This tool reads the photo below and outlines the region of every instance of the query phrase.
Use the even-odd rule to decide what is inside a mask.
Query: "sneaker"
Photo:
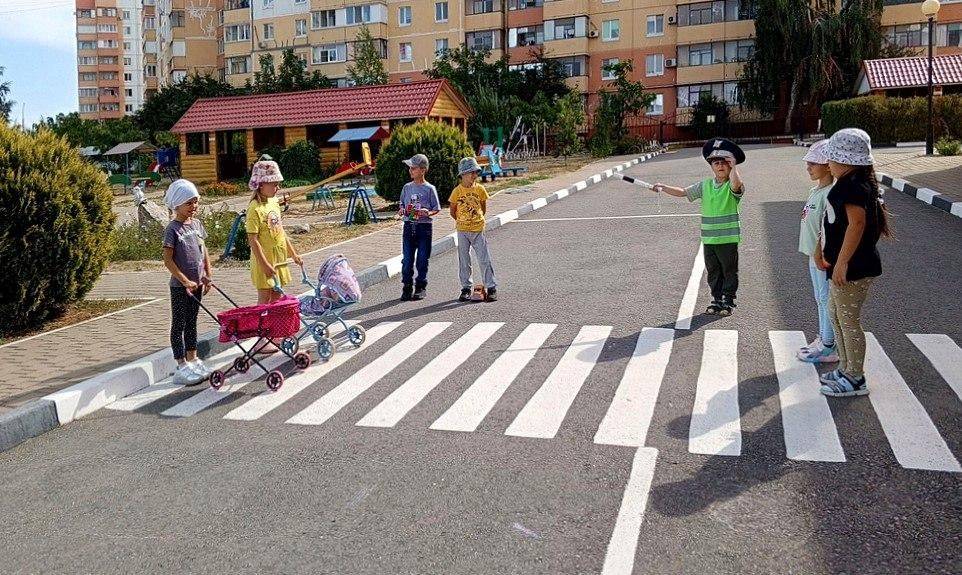
[[[425,299],[426,293],[426,288],[422,287],[419,287],[415,289],[411,298],[412,300],[419,301]]]
[[[173,383],[177,385],[194,385],[200,380],[199,375],[192,367],[189,363],[184,363],[176,369],[173,379]]]
[[[408,285],[404,285],[402,289],[402,293],[400,297],[401,301],[412,301],[413,290],[412,286]]]
[[[196,373],[204,378],[209,377],[212,372],[200,358],[196,358],[193,362],[188,362],[188,363]]]
[[[487,302],[494,302],[498,300],[497,293],[497,288],[488,288],[485,300]]]
[[[864,375],[860,378],[856,379],[846,374],[840,372],[836,381],[832,383],[827,383],[820,388],[820,392],[824,395],[834,397],[848,397],[866,395],[869,393]]]
[[[471,293],[471,288],[462,288],[458,301],[462,302],[466,302],[470,301]]]
[[[837,369],[826,373],[821,374],[819,378],[820,382],[827,385],[835,383],[841,376],[841,371]]]
[[[806,353],[799,351],[797,355],[798,359],[801,361],[809,363],[837,363],[839,360],[836,345],[830,346],[821,346],[818,348],[810,350]]]
[[[799,359],[801,359],[801,354],[807,354],[813,350],[822,348],[822,342],[820,336],[816,336],[815,340],[808,344],[798,349]]]

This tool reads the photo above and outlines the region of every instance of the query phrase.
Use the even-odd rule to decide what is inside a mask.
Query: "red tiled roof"
[[[928,77],[928,62],[926,57],[906,57],[864,61],[864,70],[871,90],[879,90],[926,86]],[[941,85],[962,84],[962,54],[934,56],[933,61],[933,85]]]
[[[170,131],[181,133],[253,128],[293,126],[417,118],[427,117],[442,89],[470,115],[470,109],[459,94],[443,79],[417,82],[329,89],[274,94],[198,99]]]

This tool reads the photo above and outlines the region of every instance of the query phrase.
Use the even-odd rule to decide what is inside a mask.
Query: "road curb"
[[[0,453],[23,442],[96,411],[111,403],[164,379],[173,373],[176,363],[169,349],[164,349],[28,403],[0,416]],[[486,227],[488,231],[496,229],[520,217],[610,178],[633,166],[644,162],[665,152],[665,147],[640,156],[518,207],[489,218]],[[364,269],[356,275],[362,290],[397,276],[401,269],[401,254]],[[218,330],[213,330],[198,337],[198,356],[207,358],[228,348],[231,344],[218,342]],[[457,248],[457,232],[438,238],[432,245],[432,258]]]
[[[923,202],[957,217],[962,218],[962,201],[953,201],[946,196],[934,190],[924,187],[920,187],[906,180],[900,178],[896,178],[886,173],[881,172],[877,172],[879,182],[885,186],[915,198]]]

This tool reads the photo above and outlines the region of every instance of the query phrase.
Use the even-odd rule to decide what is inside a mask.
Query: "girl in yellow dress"
[[[297,265],[302,265],[303,261],[286,235],[281,220],[281,208],[276,196],[284,179],[277,163],[269,160],[260,160],[253,166],[249,186],[253,193],[251,201],[246,212],[246,229],[251,250],[251,275],[253,284],[258,293],[258,304],[270,303],[279,299],[283,294],[274,290],[274,277],[281,286],[289,285],[293,281],[287,262],[289,256]]]

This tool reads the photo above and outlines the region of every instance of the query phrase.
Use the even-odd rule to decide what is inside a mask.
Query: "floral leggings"
[[[837,368],[846,374],[855,378],[861,378],[864,373],[864,367],[866,343],[865,336],[860,320],[861,309],[867,297],[869,289],[874,278],[869,277],[849,282],[842,287],[830,282],[829,299],[829,309],[832,322],[835,329],[837,349],[840,360]]]

